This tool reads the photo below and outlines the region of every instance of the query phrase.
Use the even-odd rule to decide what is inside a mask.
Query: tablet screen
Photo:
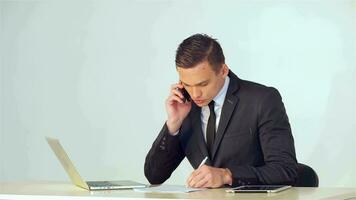
[[[291,187],[292,186],[284,185],[248,185],[244,186],[241,186],[229,189],[227,192],[266,192],[264,193],[273,192],[277,192],[282,191]]]

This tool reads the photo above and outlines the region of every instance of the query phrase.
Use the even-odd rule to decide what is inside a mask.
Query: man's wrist
[[[171,122],[168,120],[167,119],[166,123],[168,130],[169,134],[174,136],[175,135],[179,132],[180,124],[176,122],[177,123]]]
[[[227,168],[222,169],[224,170],[223,174],[223,178],[224,184],[230,185],[231,187],[232,183],[232,175],[231,171]]]

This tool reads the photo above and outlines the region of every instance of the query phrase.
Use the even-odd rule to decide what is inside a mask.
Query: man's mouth
[[[195,100],[193,101],[197,104],[201,104],[205,102],[205,100]]]

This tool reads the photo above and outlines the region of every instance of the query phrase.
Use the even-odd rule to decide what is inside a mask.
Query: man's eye
[[[208,84],[209,83],[205,83],[201,84],[201,86],[207,86]]]

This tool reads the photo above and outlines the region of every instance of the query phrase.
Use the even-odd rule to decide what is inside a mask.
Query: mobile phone
[[[183,99],[182,99],[185,104],[187,100],[189,103],[191,100],[191,98],[189,94],[186,90],[185,88],[180,89],[179,87],[178,89],[182,94],[184,97]]]

